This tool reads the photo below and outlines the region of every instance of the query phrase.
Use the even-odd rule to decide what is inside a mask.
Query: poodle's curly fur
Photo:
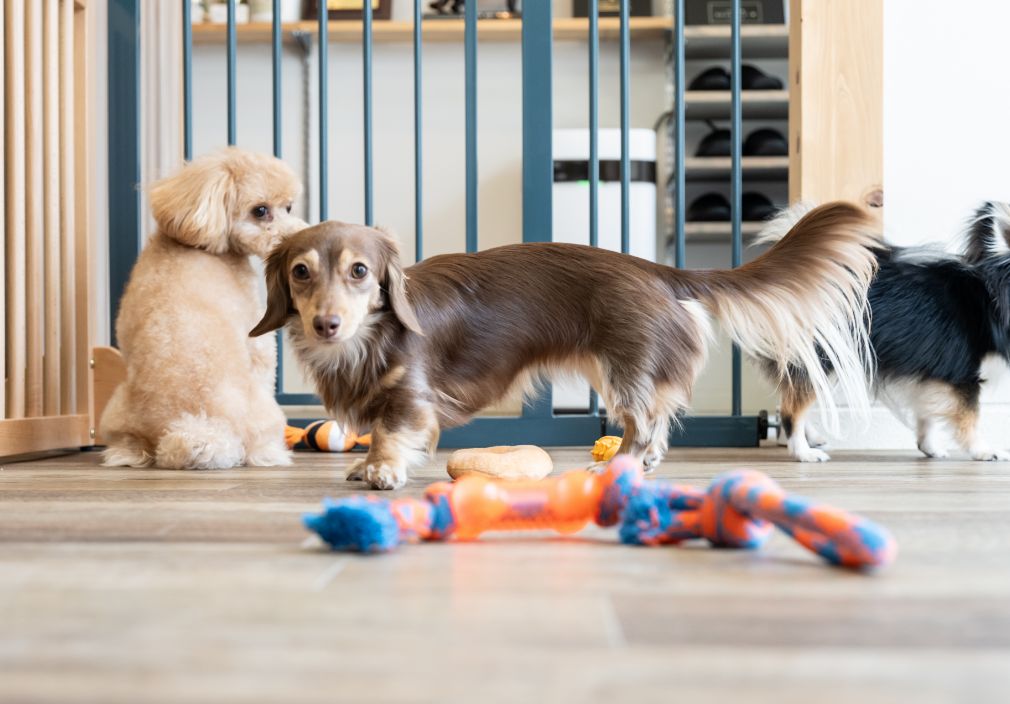
[[[116,325],[117,338],[127,366],[127,380],[114,392],[100,422],[108,444],[103,464],[187,469],[226,468],[241,465],[288,465],[291,460],[283,438],[285,418],[273,396],[277,353],[273,335],[250,339],[247,332],[258,321],[263,309],[256,291],[258,278],[249,256],[263,257],[283,237],[306,226],[289,210],[302,188],[297,177],[284,163],[272,157],[229,148],[198,158],[150,188],[150,202],[158,229],[138,258],[121,302]]]

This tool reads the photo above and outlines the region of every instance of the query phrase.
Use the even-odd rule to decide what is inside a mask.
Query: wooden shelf
[[[786,58],[788,54],[789,31],[787,25],[743,25],[741,29],[741,52],[745,59],[762,58]],[[688,57],[701,59],[728,58],[730,51],[730,26],[689,26],[685,28],[685,53]]]
[[[742,169],[745,179],[753,181],[785,180],[788,176],[789,160],[788,156],[766,157],[744,156],[741,160]],[[731,157],[686,157],[685,162],[685,171],[687,180],[725,179],[731,174]]]
[[[478,20],[478,38],[483,41],[518,41],[521,36],[522,21],[512,20]],[[461,19],[430,19],[421,23],[424,41],[462,41],[464,25]],[[659,40],[664,38],[672,26],[669,17],[637,17],[630,19],[630,30],[633,40]],[[389,20],[375,20],[373,24],[373,40],[377,42],[411,42],[413,33],[413,22]],[[335,20],[328,23],[328,37],[331,42],[360,42],[362,33],[362,23],[357,20]],[[580,18],[563,18],[554,21],[554,39],[559,40],[576,40],[586,38],[588,31],[588,20]],[[247,23],[236,26],[237,41],[243,43],[268,43],[271,39],[272,23]],[[193,43],[223,43],[226,39],[226,26],[222,24],[202,23],[193,25]],[[282,24],[285,41],[289,40],[293,32],[303,32],[315,35],[319,26],[316,20]],[[619,21],[615,18],[601,18],[599,22],[600,40],[615,40],[619,34]]]
[[[746,25],[741,30],[742,51],[746,57],[786,56],[788,48],[788,29],[783,25]],[[715,58],[728,54],[729,27],[690,26],[685,28],[685,53],[692,58]],[[632,39],[640,41],[662,40],[669,36],[673,26],[670,17],[631,17],[629,26]],[[522,21],[512,20],[478,20],[478,38],[483,41],[518,41],[521,36]],[[423,23],[423,37],[425,41],[462,41],[464,27],[462,19],[426,19]],[[412,40],[413,22],[377,19],[373,24],[373,40],[377,42],[408,42]],[[584,18],[559,18],[553,21],[555,41],[582,41],[588,36],[588,20]],[[335,20],[328,23],[329,40],[333,42],[357,42],[361,40],[362,24],[357,20]],[[237,41],[241,43],[268,43],[271,39],[272,23],[248,23],[236,25]],[[226,25],[205,22],[193,25],[193,43],[224,43],[226,39]],[[284,41],[290,41],[294,31],[316,35],[318,23],[312,20],[282,24]],[[619,37],[619,19],[607,17],[599,20],[600,39],[609,42]]]
[[[730,239],[732,235],[732,227],[730,222],[685,222],[685,236],[689,239],[695,241],[724,241]],[[743,222],[741,230],[744,237],[753,237],[758,234],[766,222]]]
[[[741,94],[744,118],[788,119],[789,100],[788,90],[766,90],[748,91],[744,90]],[[729,118],[731,110],[731,95],[729,91],[685,91],[686,114],[689,119],[708,119]]]

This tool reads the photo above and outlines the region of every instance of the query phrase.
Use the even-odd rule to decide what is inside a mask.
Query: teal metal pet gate
[[[113,320],[131,268],[140,250],[140,24],[141,0],[109,0],[108,57],[110,248],[110,296]],[[522,241],[550,241],[552,225],[552,3],[548,0],[526,0],[522,9]],[[549,389],[535,400],[525,403],[518,417],[480,417],[463,427],[444,431],[440,440],[443,447],[522,443],[553,445],[587,445],[605,433],[616,433],[592,392],[587,413],[557,413]],[[764,416],[746,416],[741,411],[742,376],[740,351],[734,346],[732,360],[731,414],[723,416],[688,416],[670,438],[673,446],[755,446],[765,429]],[[671,116],[675,158],[671,183],[674,200],[672,234],[676,266],[685,265],[685,191],[684,0],[675,0],[671,42],[674,94]],[[477,1],[466,2],[464,14],[465,146],[465,251],[476,252],[479,245],[477,219]],[[740,0],[731,0],[731,234],[733,267],[742,262],[741,167],[741,102]],[[592,246],[598,245],[599,165],[599,51],[598,0],[588,0],[589,235]],[[621,0],[619,18],[620,111],[621,247],[626,254],[630,246],[629,158],[630,50],[630,0]],[[424,252],[422,184],[422,0],[413,0],[413,28],[415,249],[418,260]],[[318,21],[318,106],[319,220],[328,219],[328,23],[325,2],[320,1]],[[364,200],[365,223],[373,225],[372,71],[373,13],[370,1],[362,9]],[[192,37],[190,0],[181,0],[183,35],[183,144],[185,159],[192,158]],[[280,0],[274,0],[272,34],[272,106],[274,154],[282,158],[281,41]],[[236,0],[227,0],[227,143],[236,144]],[[282,368],[278,374],[277,399],[283,404],[316,404],[315,396],[284,392]]]

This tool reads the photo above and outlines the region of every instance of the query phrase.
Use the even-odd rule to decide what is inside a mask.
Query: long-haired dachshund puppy
[[[115,391],[101,419],[101,431],[109,442],[103,458],[106,465],[155,466],[167,468],[224,468],[240,465],[275,465],[291,463],[282,435],[286,420],[273,395],[276,360],[275,339],[268,337],[250,341],[247,332],[263,312],[256,287],[259,279],[250,262],[250,256],[264,257],[278,239],[306,225],[289,211],[302,186],[292,170],[274,157],[229,148],[197,158],[175,174],[152,185],[149,195],[157,230],[144,247],[134,267],[120,305],[116,326],[118,343],[126,362],[127,378]]]
[[[435,447],[441,427],[459,425],[515,389],[528,390],[540,376],[563,370],[580,372],[592,383],[625,430],[620,450],[634,455],[653,469],[666,452],[671,421],[687,408],[696,376],[704,364],[711,317],[719,320],[745,351],[776,362],[783,373],[801,369],[820,392],[830,387],[820,359],[830,360],[843,385],[866,398],[860,336],[866,290],[875,269],[873,220],[856,207],[838,202],[812,211],[776,246],[752,262],[732,271],[684,271],[592,247],[551,243],[505,246],[477,253],[436,256],[402,271],[396,239],[381,230],[333,222],[322,223],[288,238],[271,253],[267,265],[268,304],[266,314],[250,334],[259,336],[284,326],[328,409],[348,425],[372,427],[372,445],[367,457],[349,469],[348,479],[365,479],[374,488],[394,489],[406,483],[407,470]]]
[[[1010,207],[1001,203],[985,203],[969,222],[963,258],[922,247],[878,249],[879,271],[869,290],[871,346],[876,368],[874,391],[898,418],[915,429],[919,449],[928,457],[946,457],[936,431],[946,423],[960,446],[976,460],[1008,460],[1010,454],[992,449],[978,434],[979,400],[982,382],[981,369],[983,360],[992,354],[1010,361]],[[782,421],[790,449],[797,458],[829,459],[826,454],[809,446],[805,413],[818,393],[815,382],[795,373],[786,381],[782,399]],[[802,203],[781,214],[762,237],[774,241],[810,208]]]

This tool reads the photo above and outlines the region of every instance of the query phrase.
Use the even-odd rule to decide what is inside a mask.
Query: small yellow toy
[[[612,436],[605,436],[598,439],[595,443],[591,451],[592,456],[595,461],[600,462],[608,461],[616,455],[622,441],[622,437]]]
[[[361,435],[345,430],[334,420],[319,420],[311,423],[304,428],[285,426],[285,440],[289,449],[311,449],[327,452],[347,452],[358,446],[369,446],[371,438],[369,434]]]

